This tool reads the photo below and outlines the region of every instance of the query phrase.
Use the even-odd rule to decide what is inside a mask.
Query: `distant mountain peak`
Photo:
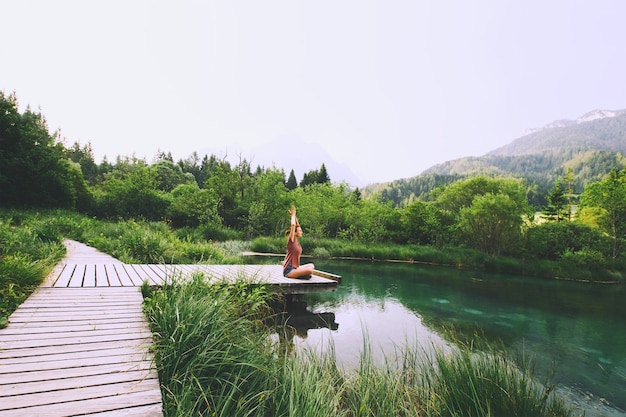
[[[554,121],[540,128],[532,128],[526,129],[523,136],[529,135],[543,130],[557,128],[561,128],[597,120],[608,118],[616,117],[622,114],[626,113],[626,110],[611,110],[595,109],[585,114],[574,120],[566,119],[562,119]]]
[[[626,112],[626,110],[617,110],[619,111],[611,110],[601,110],[598,109],[591,111],[580,117],[576,121],[577,124],[600,119],[615,117],[621,114]]]

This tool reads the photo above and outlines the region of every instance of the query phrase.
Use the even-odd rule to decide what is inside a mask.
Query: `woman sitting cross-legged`
[[[283,275],[288,278],[306,279],[310,279],[314,269],[314,264],[310,263],[304,265],[300,265],[300,257],[302,253],[302,248],[299,242],[299,239],[303,234],[302,230],[296,216],[296,210],[295,206],[291,206],[290,212],[291,218],[291,223],[290,227],[286,232],[287,239],[286,254],[283,264]]]

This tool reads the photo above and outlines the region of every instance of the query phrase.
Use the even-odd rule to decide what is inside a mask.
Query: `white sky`
[[[153,158],[158,150],[171,151],[176,160],[192,153],[240,152],[255,164],[290,169],[290,155],[310,156],[312,168],[322,165],[318,150],[356,174],[350,181],[360,185],[414,176],[435,164],[460,157],[481,155],[522,135],[526,128],[540,127],[557,119],[574,119],[593,109],[626,109],[626,2],[620,0],[506,1],[387,0],[245,1],[48,1],[0,0],[0,91],[16,92],[22,108],[28,105],[44,114],[52,132],[59,128],[69,144],[91,142],[99,163],[105,153],[112,162],[117,155]],[[341,180],[329,169],[332,180]],[[272,148],[272,157],[263,153]]]

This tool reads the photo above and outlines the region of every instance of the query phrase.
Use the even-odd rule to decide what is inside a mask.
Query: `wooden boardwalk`
[[[283,277],[281,265],[209,265],[203,264],[181,265],[147,264],[125,264],[112,257],[80,243],[67,240],[68,256],[66,261],[59,264],[42,285],[46,287],[61,288],[96,287],[139,287],[145,281],[152,285],[162,285],[165,281],[173,278],[185,280],[194,274],[202,273],[210,281],[232,281],[244,278],[253,282],[273,285],[280,291],[286,294],[300,294],[312,292],[335,291],[340,281],[340,276],[319,271],[309,280],[292,279]]]
[[[0,416],[64,416],[90,414],[101,416],[162,416],[161,396],[158,378],[148,348],[152,342],[152,337],[141,308],[142,297],[138,287],[102,288],[40,288],[11,315],[9,327],[0,330]]]
[[[142,298],[139,287],[146,280],[153,285],[160,285],[173,277],[184,279],[196,273],[203,273],[209,280],[232,280],[244,276],[255,282],[273,284],[286,293],[298,293],[335,290],[340,277],[322,273],[334,280],[316,276],[307,281],[283,278],[281,265],[260,266],[256,265],[129,265],[78,242],[66,241],[67,255],[45,281],[9,318],[9,327],[0,330],[0,417],[89,415],[96,416],[162,416],[161,393],[157,374],[149,348],[152,342],[152,336],[142,310]]]

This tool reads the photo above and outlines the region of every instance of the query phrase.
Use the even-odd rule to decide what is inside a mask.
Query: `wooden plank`
[[[124,267],[124,264],[113,264],[113,267],[117,274],[122,286],[134,286],[134,284]]]
[[[71,278],[68,284],[68,287],[81,287],[83,286],[84,276],[85,276],[86,264],[76,264],[76,266],[73,273]]]
[[[161,398],[160,390],[155,389],[148,391],[140,391],[126,394],[122,393],[112,398],[108,396],[97,398],[90,398],[83,400],[37,406],[25,408],[8,410],[0,412],[0,417],[8,416],[13,417],[49,416],[81,415],[101,412],[122,410],[133,407],[147,405],[155,405],[160,404]],[[154,415],[161,415],[156,409]]]
[[[63,332],[69,332],[93,330],[128,329],[131,331],[142,326],[146,325],[145,319],[139,316],[133,320],[124,319],[111,321],[107,320],[93,321],[86,320],[74,321],[70,324],[64,323],[57,325],[50,325],[49,321],[35,327],[11,326],[0,330],[0,339],[11,335],[28,334]]]
[[[143,361],[97,365],[80,368],[67,368],[62,371],[58,370],[44,370],[20,373],[6,374],[0,374],[0,386],[5,385],[25,382],[29,382],[70,378],[84,376],[92,376],[95,378],[103,374],[116,373],[131,371],[146,371],[153,369],[151,361],[143,360]]]
[[[146,326],[135,326],[131,327],[107,329],[100,329],[98,330],[90,329],[83,331],[63,331],[63,327],[52,328],[52,332],[37,332],[3,335],[0,346],[4,346],[4,343],[12,342],[25,341],[30,342],[32,347],[36,347],[41,341],[52,340],[67,338],[92,337],[96,335],[100,336],[105,335],[128,334],[143,334],[147,332],[150,334]]]
[[[113,356],[140,353],[146,354],[146,349],[136,346],[121,347],[117,346],[107,348],[91,350],[83,350],[76,352],[56,352],[47,354],[10,358],[4,358],[2,361],[3,366],[5,365],[20,364],[37,363],[45,361],[70,360],[96,357]],[[0,396],[3,394],[0,391]],[[146,359],[150,357],[147,355]]]
[[[51,380],[45,380],[3,385],[1,386],[0,397],[0,402],[3,397],[15,395],[66,389],[78,387],[84,387],[92,385],[104,385],[112,383],[135,381],[144,380],[147,376],[147,371],[142,370],[140,371],[132,371],[111,373],[107,373],[99,375],[95,378],[92,376],[81,376],[70,378]]]
[[[83,352],[96,350],[113,348],[113,349],[136,348],[146,348],[150,346],[152,342],[152,339],[135,339],[137,340],[117,341],[111,341],[101,342],[79,345],[69,345],[63,347],[63,352],[69,353],[78,352]],[[0,349],[0,359],[11,358],[9,359],[59,354],[59,349],[55,346],[49,346],[47,347],[35,347],[31,348],[6,350]]]
[[[105,264],[106,276],[107,274],[109,286],[114,287],[122,286],[121,282],[114,264]]]
[[[157,405],[151,405],[135,407],[130,407],[107,412],[95,413],[90,414],[90,417],[151,417],[162,416],[162,410],[161,403]]]
[[[127,394],[137,392],[142,392],[159,389],[158,380],[148,379],[139,383],[135,381],[121,382],[102,385],[83,387],[78,387],[62,390],[46,392],[22,394],[4,398],[4,400],[0,406],[0,410],[5,409],[30,407],[51,404],[68,403],[74,401],[107,396],[111,397],[122,394]]]
[[[339,282],[341,282],[341,276],[323,271],[317,270],[313,270],[313,274],[321,277],[333,280]]]
[[[129,278],[132,286],[139,287],[142,285],[145,278],[140,275],[138,270],[134,269],[132,264],[122,264],[122,267]]]
[[[135,362],[147,360],[147,352],[137,352],[135,353],[127,353],[124,355],[107,355],[95,357],[91,356],[86,358],[53,360],[48,357],[45,358],[45,361],[39,362],[24,363],[4,364],[0,367],[0,375],[26,372],[52,370],[62,370],[68,368],[84,367],[98,365]]]
[[[82,286],[91,288],[96,286],[96,264],[86,264],[85,267],[85,273]]]
[[[73,265],[67,265],[63,270],[56,280],[53,285],[53,287],[67,287],[69,283],[70,279],[74,272],[76,266],[75,264]]]
[[[34,347],[32,341],[25,340],[11,341],[2,341],[0,348],[5,349],[38,348],[52,346],[61,346],[79,344],[86,344],[111,341],[148,340],[151,336],[151,332],[140,332],[135,334],[119,333],[107,335],[79,336],[59,337],[55,338],[38,340],[36,345]]]
[[[150,265],[145,264],[141,265],[131,265],[135,268],[141,270],[141,272],[137,272],[141,275],[145,277],[150,285],[162,285],[165,277],[165,274],[160,270],[152,267],[157,265]]]
[[[106,287],[110,286],[109,281],[107,274],[107,272],[104,264],[96,264],[95,275],[96,273],[95,282],[96,280],[95,285],[97,287]]]

